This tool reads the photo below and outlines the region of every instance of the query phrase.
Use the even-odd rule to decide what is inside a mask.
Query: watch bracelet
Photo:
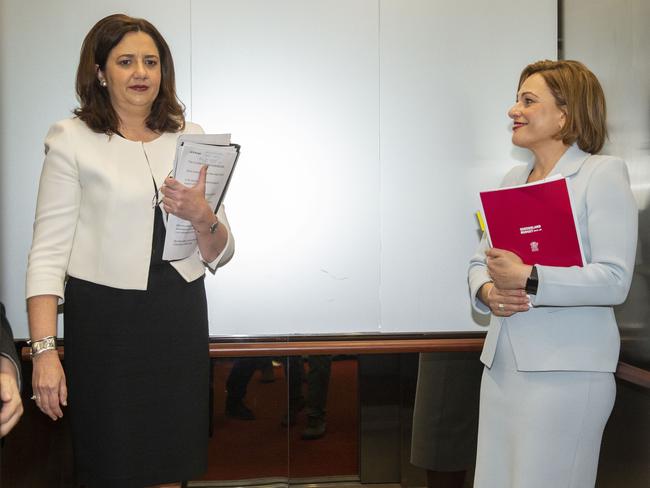
[[[55,336],[47,336],[43,338],[35,341],[27,341],[30,346],[30,356],[33,357],[50,350],[56,350],[56,340]]]
[[[535,265],[533,265],[530,275],[526,281],[525,290],[527,294],[537,295],[538,286],[539,282],[537,269]]]

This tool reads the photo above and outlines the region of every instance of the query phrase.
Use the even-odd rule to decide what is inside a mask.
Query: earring
[[[100,81],[100,85],[105,88],[107,85],[106,79],[105,81],[104,79]]]

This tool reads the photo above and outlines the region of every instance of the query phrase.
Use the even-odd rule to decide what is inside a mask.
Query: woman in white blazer
[[[541,61],[527,66],[520,76],[516,103],[507,113],[513,121],[513,144],[529,149],[535,158],[532,164],[516,166],[505,177],[501,186],[520,185],[559,175],[567,178],[581,235],[586,266],[568,268],[525,264],[512,252],[488,247],[485,235],[469,266],[469,283],[474,309],[492,316],[481,359],[485,365],[482,382],[475,488],[594,487],[602,433],[615,399],[614,373],[621,344],[612,306],[625,301],[632,277],[637,237],[637,208],[631,192],[626,164],[618,158],[596,155],[604,144],[606,133],[604,92],[595,76],[581,63],[574,61]]]
[[[202,132],[200,126],[184,121],[183,108],[175,95],[174,72],[170,49],[156,28],[145,20],[118,14],[101,19],[84,38],[77,75],[77,92],[80,102],[74,118],[54,123],[45,139],[45,159],[40,181],[32,247],[29,256],[26,287],[33,360],[33,398],[42,411],[54,420],[63,416],[62,405],[69,408],[78,483],[94,487],[142,487],[199,477],[207,466],[208,399],[209,368],[207,307],[203,280],[206,267],[213,271],[232,258],[234,243],[223,207],[215,214],[205,197],[206,168],[201,169],[196,186],[187,187],[170,177],[178,134]],[[164,215],[170,213],[191,222],[198,241],[198,251],[189,257],[172,263],[161,260],[165,234]],[[65,373],[56,351],[57,302],[64,301]]]

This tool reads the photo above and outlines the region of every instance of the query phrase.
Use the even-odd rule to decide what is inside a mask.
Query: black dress
[[[70,277],[65,292],[65,367],[69,394],[68,401],[78,482],[90,488],[132,488],[196,478],[204,472],[207,465],[209,370],[207,308],[203,277],[188,284],[162,256],[165,231],[161,211],[156,208],[151,263],[146,291],[117,289]]]

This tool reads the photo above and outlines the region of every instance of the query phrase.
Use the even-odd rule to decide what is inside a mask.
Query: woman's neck
[[[146,123],[148,115],[148,113],[125,113],[116,109],[119,121],[118,129],[121,135],[125,138],[134,141],[149,142],[157,138],[159,134],[148,127]]]
[[[561,141],[555,141],[558,143],[548,143],[543,146],[544,147],[531,149],[534,155],[534,165],[527,182],[534,182],[546,178],[569,147]]]

